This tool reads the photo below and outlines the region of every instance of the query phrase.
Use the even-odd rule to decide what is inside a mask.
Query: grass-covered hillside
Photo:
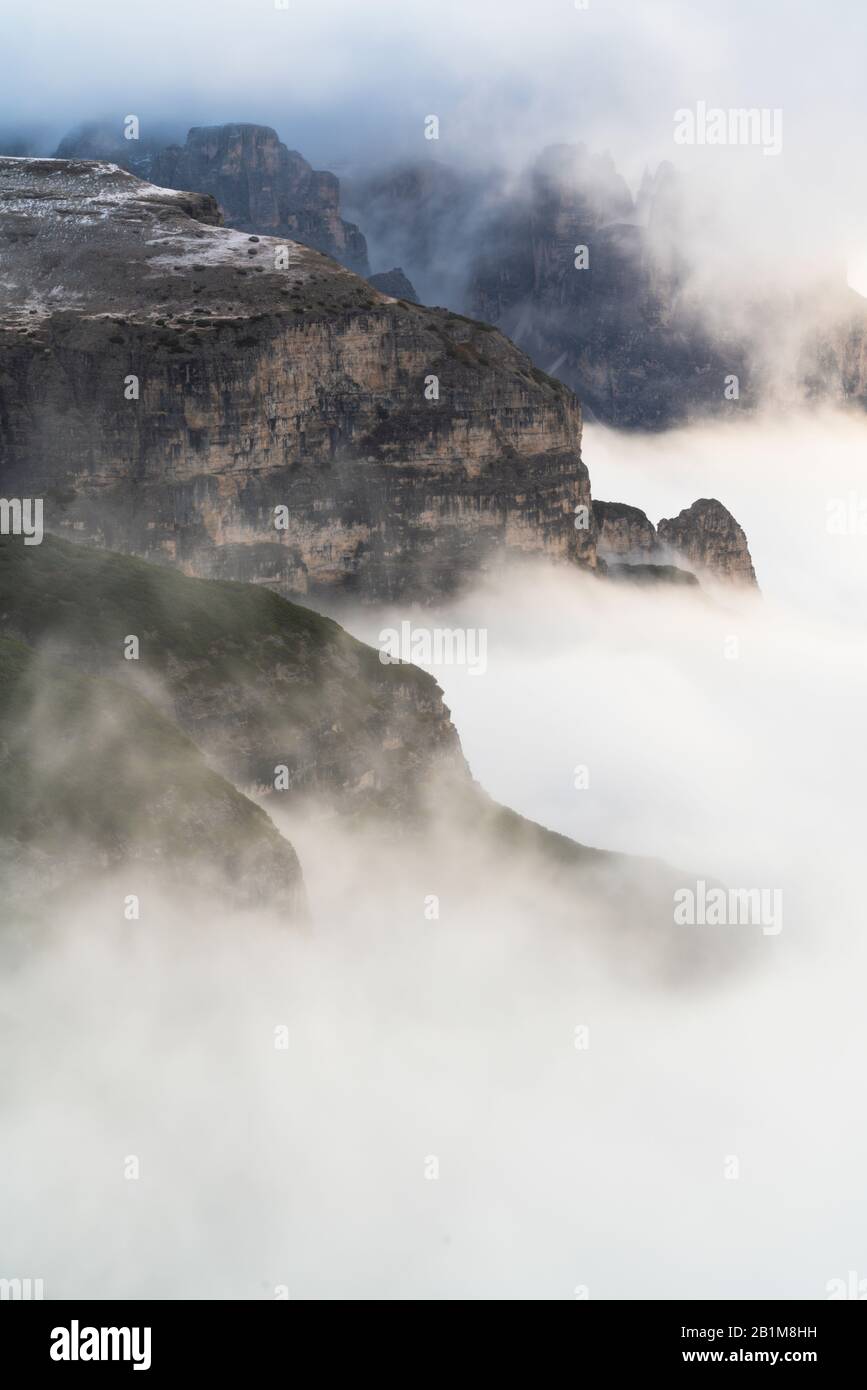
[[[48,644],[66,663],[144,694],[182,727],[236,785],[273,787],[276,767],[288,768],[288,792],[313,792],[346,813],[374,809],[401,817],[416,805],[431,772],[453,768],[458,778],[467,776],[456,735],[434,678],[409,665],[382,665],[378,652],[348,636],[338,624],[258,586],[190,578],[173,569],[47,536],[41,545],[26,547],[18,537],[0,538],[0,632],[38,647]],[[139,659],[125,660],[125,640],[138,637]]]
[[[0,848],[7,896],[27,906],[46,892],[66,891],[78,881],[93,885],[104,874],[120,869],[131,893],[144,881],[200,890],[204,912],[212,893],[240,904],[262,903],[296,912],[302,905],[303,892],[297,856],[264,812],[212,769],[191,740],[141,696],[104,679],[83,675],[60,662],[48,648],[38,652],[14,640],[0,637]]]

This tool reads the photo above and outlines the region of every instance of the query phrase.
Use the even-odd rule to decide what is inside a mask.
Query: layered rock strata
[[[449,591],[493,557],[513,549],[595,566],[594,522],[582,526],[575,509],[590,507],[589,477],[581,458],[581,408],[564,386],[538,370],[500,332],[453,314],[395,301],[309,247],[223,228],[214,198],[146,185],[115,166],[52,160],[4,159],[0,161],[0,250],[3,266],[3,303],[0,312],[0,451],[4,494],[44,497],[47,529],[174,563],[192,574],[264,582],[287,594],[349,589],[366,597],[429,596]]]
[[[691,574],[720,583],[749,587],[758,587],[745,532],[730,512],[717,499],[699,499],[675,518],[660,520],[656,528],[640,509],[623,504],[593,500],[599,562],[610,573],[618,572],[619,577],[640,578],[638,571],[659,571],[643,577],[670,578],[683,583],[685,565],[687,583]]]

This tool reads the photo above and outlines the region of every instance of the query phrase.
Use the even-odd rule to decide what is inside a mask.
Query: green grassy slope
[[[139,866],[166,884],[200,885],[206,894],[215,889],[235,902],[299,908],[303,894],[297,856],[263,811],[208,767],[196,745],[137,693],[69,669],[47,652],[38,653],[16,641],[0,637],[0,847],[14,891],[31,895],[124,866]]]
[[[190,578],[172,569],[46,536],[41,546],[25,547],[17,537],[0,538],[0,631],[34,645],[50,642],[66,661],[83,670],[103,674],[164,701],[165,709],[235,784],[272,786],[276,765],[289,768],[290,791],[314,792],[350,814],[371,808],[401,817],[412,808],[427,771],[446,762],[466,777],[458,740],[434,679],[413,666],[382,665],[378,652],[348,636],[338,624],[258,586]],[[123,660],[124,638],[134,633],[140,640],[140,660]]]

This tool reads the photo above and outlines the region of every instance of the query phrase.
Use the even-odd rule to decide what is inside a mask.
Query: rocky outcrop
[[[648,561],[661,550],[654,527],[644,512],[637,508],[624,504],[593,500],[593,513],[597,529],[597,549],[600,556],[615,558],[625,561],[633,560]]]
[[[718,582],[756,586],[756,580],[745,534],[733,516],[719,501],[700,498],[676,518],[661,520],[656,529],[642,510],[624,504],[596,501],[592,504],[596,531],[599,562],[612,578],[649,582],[665,581],[694,584],[702,577]]]
[[[494,213],[471,269],[468,298],[471,311],[499,325],[533,357],[575,390],[589,416],[625,427],[660,428],[723,404],[726,373],[740,369],[741,359],[721,336],[707,333],[685,294],[686,269],[677,254],[678,179],[669,165],[644,184],[638,205],[608,156],[592,156],[583,145],[549,147],[527,170],[522,181]],[[750,377],[743,371],[742,400],[747,403]]]
[[[213,192],[228,224],[253,233],[283,236],[323,251],[365,276],[371,263],[404,267],[369,277],[376,288],[395,298],[447,306],[494,323],[523,348],[537,366],[558,377],[577,393],[589,417],[627,427],[662,428],[692,418],[749,409],[758,403],[824,400],[867,407],[867,303],[847,286],[842,268],[808,281],[794,294],[778,291],[757,296],[747,277],[726,287],[725,298],[710,296],[693,252],[715,212],[693,206],[686,182],[668,162],[646,173],[634,198],[608,156],[594,156],[582,145],[550,146],[516,179],[500,169],[468,173],[429,159],[344,182],[343,201],[368,237],[340,213],[340,187],[334,174],[314,171],[299,153],[287,149],[269,126],[235,124],[193,129],[184,144],[167,145],[166,128],[146,131],[131,141],[116,120],[85,124],[60,141],[57,157],[109,161],[157,184]],[[7,136],[4,153],[25,153],[20,137]],[[576,268],[576,250],[586,247],[585,269]]]
[[[363,276],[369,271],[366,241],[357,226],[340,218],[340,182],[332,172],[314,170],[301,154],[286,147],[271,127],[241,123],[191,129],[183,146],[169,146],[152,159],[147,177],[160,186],[209,192],[218,202],[227,225],[239,230],[290,239],[323,252]]]
[[[636,200],[608,156],[594,156],[582,145],[548,147],[517,180],[495,169],[477,178],[433,162],[405,167],[352,184],[349,197],[378,257],[399,259],[426,302],[445,304],[497,325],[540,365],[574,389],[589,416],[620,425],[659,428],[703,410],[723,407],[725,375],[738,369],[741,360],[720,337],[706,334],[684,292],[687,270],[677,251],[680,212],[678,179],[670,165],[646,177]],[[744,371],[740,399],[747,404],[751,382]],[[586,247],[586,268],[576,268],[577,252]]]
[[[244,231],[287,238],[322,251],[363,276],[369,271],[366,241],[358,227],[340,217],[340,182],[332,172],[314,170],[301,154],[286,147],[272,128],[248,123],[192,128],[183,144],[169,142],[162,133],[138,134],[129,140],[116,121],[87,122],[62,138],[54,157],[65,160],[110,162],[142,179],[166,187],[210,193],[217,201],[226,224]]]
[[[661,520],[656,531],[660,541],[683,557],[700,572],[705,572],[716,580],[737,585],[756,586],[756,579],[745,533],[730,512],[717,499],[699,499],[675,518]]]
[[[0,445],[5,496],[44,497],[46,529],[173,563],[192,574],[260,581],[288,594],[351,589],[362,596],[427,598],[453,589],[493,557],[515,549],[595,567],[595,529],[576,526],[576,507],[590,507],[589,477],[580,456],[581,416],[577,400],[495,330],[447,312],[396,302],[310,248],[222,228],[215,198],[145,185],[115,166],[47,160],[0,160],[0,243],[5,291],[0,323]]]
[[[402,264],[425,302],[443,304],[496,324],[539,365],[575,390],[588,417],[629,428],[658,429],[709,414],[731,415],[765,401],[789,402],[821,399],[867,405],[867,304],[846,286],[843,272],[804,285],[796,295],[770,291],[758,298],[748,276],[727,282],[725,296],[710,296],[694,254],[714,216],[713,209],[694,206],[695,192],[668,162],[646,173],[634,198],[608,156],[594,156],[582,145],[558,145],[543,151],[517,179],[497,170],[474,176],[431,161],[375,175],[348,187],[354,215],[364,227],[376,258]]]
[[[412,284],[399,266],[389,271],[377,273],[367,277],[370,284],[380,292],[388,296],[413,302],[418,303],[419,298]]]

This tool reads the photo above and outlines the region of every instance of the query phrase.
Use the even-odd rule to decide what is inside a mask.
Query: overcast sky
[[[857,260],[867,239],[867,198],[860,175],[867,96],[863,75],[867,12],[860,0],[831,0],[818,8],[779,0],[589,0],[585,11],[572,0],[367,0],[290,0],[284,11],[271,0],[144,0],[130,7],[111,0],[45,0],[26,13],[10,0],[1,0],[3,81],[0,87],[0,131],[16,126],[42,130],[46,150],[71,126],[98,115],[121,123],[127,113],[140,116],[143,135],[169,120],[182,133],[189,125],[245,119],[274,125],[285,140],[317,164],[340,172],[400,155],[486,165],[497,159],[519,167],[546,142],[582,139],[595,150],[608,148],[634,188],[645,165],[669,157],[726,192],[726,202],[749,213],[732,234],[795,257],[809,256],[817,243]],[[687,148],[673,144],[674,112],[703,101],[712,106],[781,109],[784,151],[769,159],[757,148]],[[425,141],[422,121],[432,113],[441,119],[439,142]]]
[[[575,0],[434,0],[367,0],[289,0],[287,10],[276,9],[273,0],[145,0],[131,7],[108,0],[46,0],[25,14],[20,5],[2,0],[4,63],[0,115],[5,122],[70,123],[98,111],[150,115],[170,113],[210,120],[246,118],[279,122],[291,143],[296,122],[317,156],[373,141],[410,147],[420,138],[422,116],[436,111],[443,118],[442,153],[478,156],[489,138],[505,153],[535,144],[539,132],[612,141],[621,160],[636,146],[662,155],[670,150],[672,110],[703,98],[712,104],[783,107],[791,119],[791,139],[825,149],[826,158],[857,147],[865,100],[862,72],[867,16],[859,0],[833,0],[819,8],[793,5],[787,0],[654,0],[589,0],[588,10],[575,9]]]

